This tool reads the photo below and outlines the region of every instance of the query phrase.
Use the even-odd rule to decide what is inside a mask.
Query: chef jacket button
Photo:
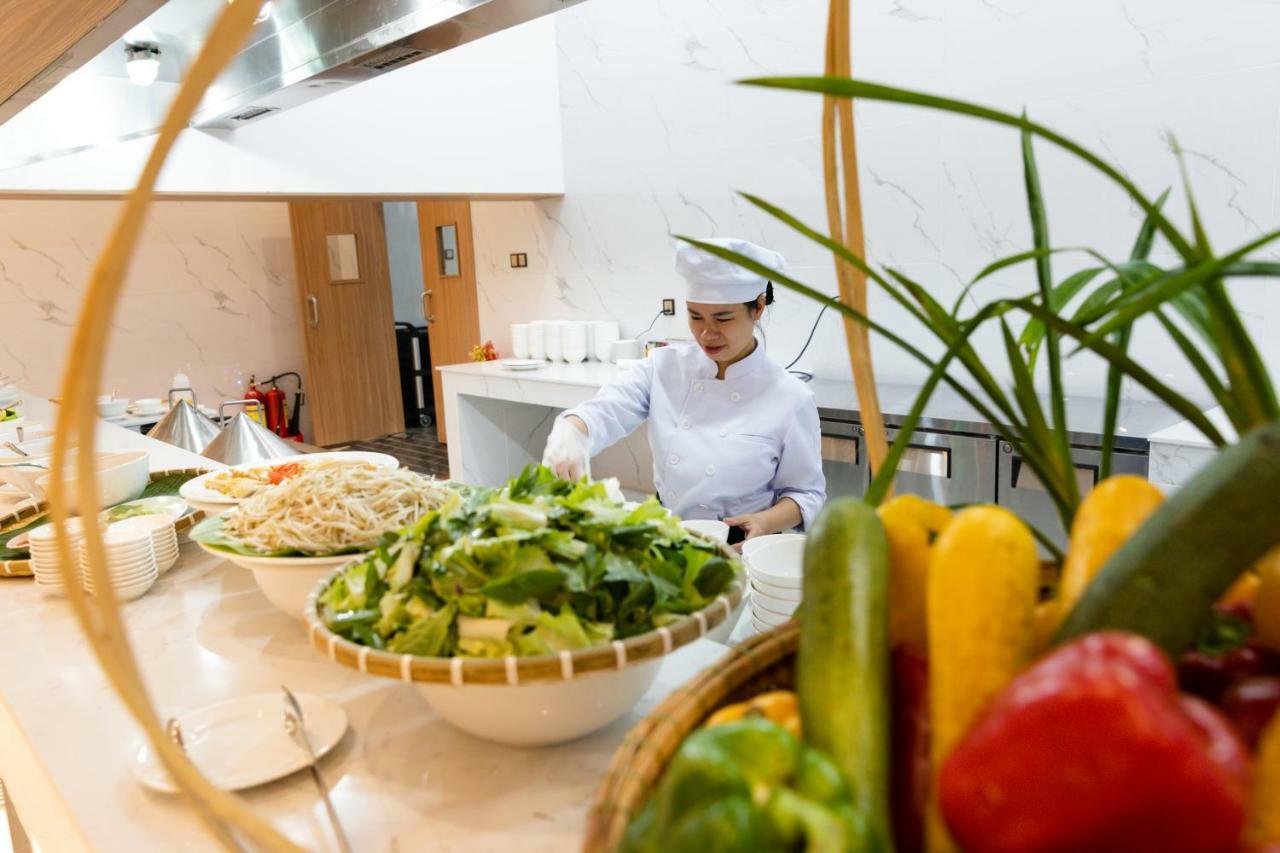
[[[693,387],[694,392],[702,393],[704,387],[702,383],[695,383]]]
[[[678,465],[680,460],[678,455],[672,453],[669,458],[669,463],[672,467]]]
[[[712,465],[708,465],[705,470],[706,476],[713,476],[715,473],[715,467]]]
[[[735,391],[736,392],[731,393],[730,397],[731,401],[735,402],[739,401],[741,397],[740,393]]]
[[[721,430],[719,434],[721,438],[727,438],[728,434],[728,430]]]
[[[691,422],[687,419],[682,421],[680,425],[682,429],[687,430],[691,428]]]

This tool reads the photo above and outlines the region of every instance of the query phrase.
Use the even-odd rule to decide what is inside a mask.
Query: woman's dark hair
[[[772,282],[767,282],[764,294],[765,299],[764,304],[766,307],[774,303],[774,295]],[[750,311],[756,310],[759,306],[759,296],[757,298],[743,304]]]

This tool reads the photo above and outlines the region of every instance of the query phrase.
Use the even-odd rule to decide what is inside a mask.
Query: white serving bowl
[[[434,710],[449,723],[477,737],[515,746],[542,746],[570,741],[595,732],[626,714],[653,684],[663,656],[701,637],[727,636],[737,622],[746,600],[745,584],[739,578],[727,591],[702,610],[664,628],[602,646],[563,652],[554,657],[509,657],[501,660],[397,655],[356,644],[334,634],[321,620],[317,599],[341,568],[330,572],[313,588],[305,609],[312,645],[336,663],[367,673],[415,682]],[[735,556],[725,546],[721,546],[724,556]]]
[[[258,557],[239,554],[229,550],[198,543],[203,550],[251,571],[259,588],[267,599],[281,611],[296,619],[304,619],[308,598],[322,580],[332,574],[334,568],[352,560],[353,554],[323,557]]]
[[[803,589],[801,585],[786,587],[779,586],[762,581],[758,578],[752,577],[750,582],[753,591],[761,593],[769,597],[786,601],[797,603],[803,599]]]
[[[97,455],[96,463],[98,486],[98,506],[93,508],[97,510],[137,498],[146,487],[149,477],[149,461],[147,451],[133,451],[118,453],[102,453]],[[69,459],[63,485],[70,512],[79,512],[76,477],[73,465],[75,459]],[[42,474],[36,481],[36,485],[46,493],[52,481],[52,472]]]
[[[97,405],[99,416],[105,419],[120,417],[124,415],[128,409],[129,403],[128,399],[118,398],[99,398]]]
[[[729,533],[729,525],[722,521],[717,520],[691,519],[681,521],[681,526],[689,530],[721,543],[727,542]]]
[[[459,688],[446,684],[418,684],[419,688],[435,712],[452,725],[477,737],[509,745],[526,747],[543,746],[575,740],[610,724],[631,709],[651,686],[657,675],[661,660],[655,659],[621,669],[585,676],[568,681],[553,681],[514,685],[471,685]]]

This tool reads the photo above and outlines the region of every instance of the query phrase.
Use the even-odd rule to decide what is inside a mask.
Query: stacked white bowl
[[[132,518],[109,526],[104,533],[103,540],[106,552],[107,568],[116,597],[125,601],[135,599],[146,593],[156,581],[159,571],[150,531],[136,526],[125,526]],[[82,548],[81,567],[85,591],[95,594],[96,584],[87,561],[87,554]]]
[[[552,320],[544,322],[543,328],[544,334],[545,354],[547,359],[554,362],[561,361],[563,357],[563,329],[565,321]]]
[[[605,362],[610,361],[610,350],[612,343],[620,338],[620,330],[618,321],[593,321],[590,325],[591,342],[589,347],[596,361]]]
[[[47,596],[65,596],[66,589],[60,569],[61,563],[57,550],[53,523],[32,530],[28,536],[32,572],[38,591]],[[70,540],[70,548],[73,561],[73,575],[79,580],[81,544],[83,540],[83,528],[79,518],[68,519],[67,530]]]
[[[175,525],[171,515],[166,514],[149,514],[125,519],[112,525],[113,529],[120,531],[144,531],[150,536],[159,574],[163,575],[176,564],[179,554],[179,544]]]
[[[539,361],[547,360],[546,342],[546,321],[535,321],[527,325],[528,358]]]
[[[529,359],[531,356],[529,332],[530,328],[530,324],[511,324],[512,355],[518,359]]]
[[[751,606],[753,627],[760,632],[766,632],[789,621],[793,616],[801,601],[803,592],[803,555],[806,537],[802,534],[777,534],[756,538],[744,543],[743,554],[751,584]]]
[[[561,329],[561,354],[564,361],[570,363],[578,363],[584,361],[587,357],[589,352],[588,341],[588,324],[580,321],[565,321]]]

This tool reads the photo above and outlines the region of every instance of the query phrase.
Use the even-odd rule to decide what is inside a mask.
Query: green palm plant
[[[929,369],[929,375],[868,491],[867,500],[876,505],[888,494],[899,461],[928,400],[941,382],[947,384],[987,420],[994,424],[1044,484],[1065,529],[1069,528],[1080,498],[1070,454],[1062,376],[1063,359],[1084,350],[1098,354],[1108,365],[1103,425],[1103,477],[1110,471],[1122,381],[1127,376],[1196,426],[1213,443],[1224,446],[1226,439],[1194,402],[1163,383],[1128,352],[1134,322],[1150,315],[1165,330],[1239,434],[1280,417],[1273,383],[1225,288],[1227,278],[1280,275],[1280,264],[1250,257],[1280,235],[1271,232],[1220,255],[1212,252],[1184,172],[1192,232],[1186,236],[1162,213],[1168,191],[1151,200],[1118,169],[1073,141],[1027,118],[956,100],[839,77],[749,79],[745,84],[914,105],[975,117],[1016,128],[1021,132],[1022,167],[1034,247],[991,263],[967,284],[961,297],[948,311],[925,287],[894,268],[876,269],[844,246],[758,196],[741,193],[747,201],[848,262],[933,333],[947,349],[936,361],[910,342],[862,313],[796,280],[729,251],[686,237],[679,238],[766,276],[778,284],[824,303],[891,341]],[[1090,249],[1052,246],[1035,155],[1036,138],[1070,152],[1122,188],[1146,214],[1128,259],[1117,263]],[[996,273],[1028,262],[1034,265],[1035,289],[1024,296],[987,301],[963,317],[964,297]],[[971,344],[974,334],[988,323],[998,324],[1013,384],[1008,393]],[[1052,257],[1067,252],[1083,253],[1097,263],[1054,282]],[[1179,255],[1182,264],[1165,269],[1148,260],[1158,235]],[[1039,353],[1044,352],[1050,395],[1047,410],[1035,392],[1034,376]],[[1010,326],[1021,318],[1019,334]]]

